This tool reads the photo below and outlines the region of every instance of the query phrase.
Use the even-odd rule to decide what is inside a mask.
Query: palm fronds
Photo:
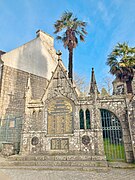
[[[56,40],[62,40],[63,43],[65,48],[69,46],[71,47],[71,41],[72,43],[72,48],[75,48],[77,46],[78,42],[78,36],[81,41],[84,41],[85,37],[85,36],[87,33],[87,31],[85,29],[86,26],[86,22],[81,21],[76,17],[74,17],[72,12],[65,11],[62,15],[60,19],[56,21],[55,25],[54,23],[55,32],[53,33],[57,33],[55,34],[62,32],[64,30],[65,30],[65,34],[61,36],[61,39],[60,36],[57,36]]]
[[[107,61],[107,65],[111,66],[110,67],[110,73],[112,74],[117,76],[115,77],[117,77],[122,80],[127,79],[125,80],[130,79],[134,78],[133,77],[133,68],[135,68],[135,48],[130,48],[127,43],[124,42],[123,44],[118,43],[113,50],[109,56],[108,55]]]
[[[59,35],[56,37],[57,40],[61,40],[62,41],[65,48],[68,48],[69,52],[69,61],[68,70],[69,68],[68,76],[71,80],[72,83],[73,77],[73,62],[72,64],[73,58],[73,49],[76,48],[76,47],[78,43],[78,36],[81,41],[84,41],[85,37],[85,36],[87,33],[85,29],[86,25],[86,22],[81,21],[76,17],[74,17],[72,12],[69,12],[65,11],[59,20],[56,21],[54,25],[55,30],[54,34],[55,33]],[[64,34],[60,35],[59,34],[59,33],[63,33],[64,30]]]

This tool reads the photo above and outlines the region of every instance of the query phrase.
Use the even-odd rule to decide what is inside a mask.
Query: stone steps
[[[7,166],[5,165],[10,166],[70,166],[74,167],[72,166],[83,167],[106,167],[107,165],[106,161],[50,161],[46,160],[48,161],[9,161],[1,162],[0,165],[3,166]]]
[[[1,166],[0,164],[0,169],[16,169],[31,170],[53,170],[58,171],[56,170],[61,171],[88,171],[88,172],[92,171],[105,172],[109,172],[107,171],[111,168],[105,167],[85,167],[81,166],[83,167],[75,166],[12,166],[14,165],[10,166]]]
[[[13,161],[48,161],[46,160],[51,161],[105,161],[105,157],[103,156],[98,156],[82,155],[37,155],[33,156],[35,155],[24,156],[18,155],[13,155],[15,156],[10,156],[9,155],[8,160]]]
[[[59,170],[79,170],[79,171],[83,170],[87,171],[94,170],[107,169],[108,165],[107,162],[103,156],[99,156],[81,155],[31,155],[27,156],[15,155],[9,157],[4,161],[0,163],[0,168],[21,168],[26,169],[31,167],[31,169],[43,169],[50,170],[48,169]]]

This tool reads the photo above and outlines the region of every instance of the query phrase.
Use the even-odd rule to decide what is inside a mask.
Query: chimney
[[[39,30],[36,31],[36,33],[37,37],[40,37],[44,35],[44,32],[39,29]]]
[[[1,59],[1,55],[5,54],[7,52],[5,52],[1,50],[0,51],[0,57]]]

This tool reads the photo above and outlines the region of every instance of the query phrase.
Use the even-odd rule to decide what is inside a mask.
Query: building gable
[[[65,97],[71,100],[72,101],[77,102],[77,97],[78,97],[76,89],[71,82],[70,79],[67,78],[67,72],[61,60],[58,60],[58,64],[54,72],[52,72],[52,78],[50,80],[43,96],[42,99],[43,102],[48,101],[49,101],[53,98],[60,97]]]
[[[37,38],[13,50],[2,55],[1,58],[4,63],[4,65],[17,69],[45,78],[49,80],[51,77],[51,70],[55,71],[53,70],[55,69],[57,64],[56,57],[56,52],[53,46],[53,42],[52,43],[51,39],[53,40],[53,38],[48,35],[47,35],[44,33],[38,32]]]

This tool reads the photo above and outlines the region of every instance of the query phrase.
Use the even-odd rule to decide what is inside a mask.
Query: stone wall
[[[131,138],[130,129],[129,124],[128,117],[126,109],[127,109],[127,104],[125,96],[121,95],[122,96],[112,96],[107,98],[101,99],[99,100],[99,104],[96,105],[101,109],[105,109],[110,111],[110,112],[114,113],[119,120],[121,124],[123,137],[124,146],[126,158],[127,163],[128,162],[132,162],[134,158],[133,155],[132,143]]]
[[[51,153],[84,153],[95,156],[99,156],[105,158],[104,154],[102,130],[100,120],[100,112],[92,98],[87,98],[87,100],[80,101],[75,89],[72,84],[68,78],[64,68],[60,60],[55,71],[52,76],[51,80],[40,102],[32,99],[27,100],[30,95],[30,90],[27,91],[26,96],[26,103],[25,114],[26,114],[24,123],[22,139],[21,146],[21,154],[25,154]],[[89,109],[91,117],[91,128],[87,129],[85,124],[85,129],[80,129],[80,123],[79,112],[81,108],[84,110]],[[39,111],[44,113],[39,119]],[[38,123],[41,126],[38,129]],[[86,124],[86,116],[84,117],[85,121]],[[49,119],[51,122],[49,127]],[[72,113],[72,118],[69,114]]]
[[[135,160],[135,96],[134,96],[128,106],[127,112],[128,114],[129,128],[131,136],[132,146],[134,157]]]
[[[134,96],[135,94],[135,69],[133,70],[134,72],[134,76],[132,82],[132,87]]]
[[[1,95],[0,100],[1,98],[0,111],[0,117],[13,116],[23,116],[24,114],[24,105],[25,107],[24,100],[24,96],[25,90],[27,83],[29,75],[30,76],[32,83],[32,90],[33,88],[32,94],[33,98],[41,98],[44,92],[44,89],[47,85],[48,81],[44,78],[19,70],[7,66],[3,66],[2,80],[1,89]]]
[[[104,159],[104,151],[103,134],[102,130],[100,109],[105,109],[113,113],[119,120],[121,124],[126,158],[126,162],[132,162],[135,156],[135,133],[135,125],[134,121],[135,117],[135,98],[130,95],[130,98],[125,95],[117,95],[105,97],[101,97],[95,92],[87,97],[79,97],[77,93],[76,89],[68,78],[64,66],[60,60],[55,70],[52,74],[52,78],[49,82],[44,78],[19,70],[7,66],[3,66],[1,90],[1,94],[0,101],[1,99],[0,116],[24,116],[25,114],[22,132],[21,149],[21,154],[46,153],[62,152],[66,153],[75,152],[87,153],[93,156],[100,156]],[[48,133],[49,111],[53,113],[51,120],[50,127],[54,125],[54,127],[59,126],[59,133]],[[66,112],[63,116],[59,113],[59,118],[56,118],[57,114],[54,105],[61,109],[62,104],[58,105],[56,100],[64,101],[64,112]],[[81,108],[84,112],[84,119],[85,123],[84,129],[80,129],[80,123],[79,112]],[[86,115],[85,113],[88,108],[90,113],[91,129],[86,129]],[[72,107],[72,120],[66,121],[69,119],[67,112]],[[68,124],[70,131],[64,129]],[[55,125],[54,120],[59,121]]]

